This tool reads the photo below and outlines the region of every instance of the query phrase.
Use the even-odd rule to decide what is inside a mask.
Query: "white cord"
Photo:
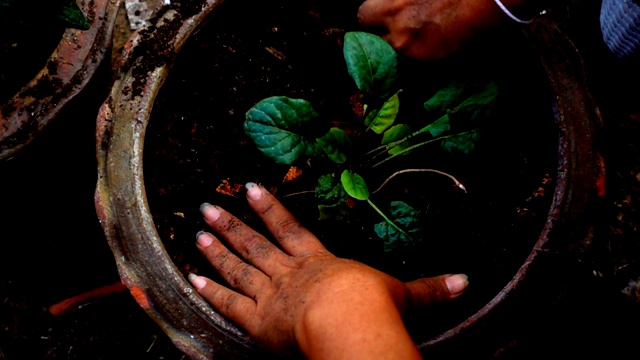
[[[533,19],[529,20],[523,20],[517,17],[510,12],[504,5],[500,0],[494,0],[498,7],[509,17],[515,21],[522,24],[527,24],[531,23]]]

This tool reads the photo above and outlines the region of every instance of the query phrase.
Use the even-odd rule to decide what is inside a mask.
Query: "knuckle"
[[[224,269],[225,273],[229,279],[233,279],[233,283],[237,280],[242,277],[241,274],[245,273],[247,266],[244,262],[240,261],[236,261],[231,264],[230,264]]]
[[[286,234],[287,235],[299,233],[301,226],[299,222],[295,219],[291,218],[288,218],[278,222],[278,227],[280,230],[282,234]]]
[[[260,258],[266,258],[270,256],[271,250],[271,245],[265,238],[260,235],[256,233],[248,236],[242,241],[239,251],[246,257],[250,256]]]
[[[235,218],[231,218],[227,220],[220,222],[219,226],[218,231],[225,233],[232,233],[237,231],[236,229],[242,225],[242,223],[236,219]]]
[[[229,251],[225,249],[226,250],[216,251],[212,251],[208,257],[210,262],[213,263],[218,264],[223,267],[224,267],[227,262],[230,255]]]

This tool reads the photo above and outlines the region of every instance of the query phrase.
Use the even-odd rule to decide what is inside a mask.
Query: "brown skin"
[[[494,0],[367,0],[360,7],[358,13],[359,22],[365,26],[382,28],[385,33],[381,35],[402,55],[419,60],[439,60],[457,52],[483,32],[505,21],[511,21],[496,4]],[[502,0],[501,2],[515,15],[524,20],[530,19],[545,6],[546,0]]]
[[[282,250],[223,209],[204,203],[201,209],[206,222],[219,237],[201,231],[197,236],[197,247],[234,290],[201,276],[190,275],[189,279],[200,294],[223,315],[236,323],[267,348],[281,355],[303,355],[310,359],[421,359],[420,354],[404,326],[402,315],[408,311],[431,303],[451,300],[462,294],[468,283],[465,275],[445,275],[417,280],[405,283],[361,263],[332,255],[313,234],[303,227],[279,201],[261,186],[249,182],[246,187],[248,203],[262,220]],[[237,251],[241,258],[231,253],[221,240]]]

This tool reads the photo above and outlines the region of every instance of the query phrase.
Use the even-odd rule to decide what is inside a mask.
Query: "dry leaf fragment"
[[[291,166],[288,171],[283,180],[283,183],[289,183],[293,181],[299,177],[301,175],[303,171],[299,168],[294,166]]]
[[[266,50],[279,60],[284,61],[286,58],[285,54],[272,47],[265,47],[265,51]]]
[[[216,192],[227,195],[232,196],[234,196],[242,190],[243,186],[239,184],[233,183],[235,184],[231,185],[228,179],[224,179],[220,185],[216,188]]]

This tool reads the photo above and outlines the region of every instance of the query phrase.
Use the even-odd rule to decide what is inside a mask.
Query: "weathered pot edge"
[[[595,135],[602,122],[600,112],[591,96],[585,81],[585,73],[581,57],[572,42],[559,28],[553,19],[540,18],[523,31],[538,55],[549,79],[549,85],[554,96],[553,103],[554,111],[559,134],[558,151],[558,165],[555,192],[545,226],[531,252],[514,276],[501,291],[480,310],[458,325],[442,334],[419,345],[424,354],[435,348],[444,347],[456,337],[474,336],[472,329],[481,323],[491,321],[488,315],[499,307],[503,307],[508,300],[524,282],[533,262],[542,254],[546,254],[550,250],[563,251],[584,246],[592,242],[593,233],[589,222],[585,221],[598,195],[598,182],[604,178],[604,169],[596,144]]]
[[[113,249],[121,276],[141,305],[183,351],[196,358],[226,357],[245,358],[258,349],[239,330],[227,323],[208,307],[198,295],[191,291],[188,284],[169,259],[155,230],[145,198],[141,160],[144,133],[154,99],[169,70],[169,62],[160,63],[154,70],[145,74],[142,94],[135,94],[133,70],[140,59],[132,58],[129,69],[125,67],[98,117],[98,137],[99,179],[96,194],[96,205],[108,239]],[[558,65],[544,53],[550,42],[557,41],[565,47],[563,55],[573,60],[568,66],[581,67],[579,55],[553,22],[541,20],[533,24],[527,35],[540,55],[550,79],[550,84],[556,96],[555,104],[560,134],[557,188],[546,226],[529,256],[510,283],[482,309],[460,325],[429,341],[419,345],[422,350],[441,345],[456,336],[467,332],[481,320],[486,321],[486,315],[503,302],[525,277],[530,265],[549,243],[551,238],[562,240],[568,233],[565,224],[573,224],[582,216],[581,211],[588,207],[600,169],[596,165],[596,154],[591,152],[597,112],[583,105],[591,104],[589,95],[579,84],[577,76],[571,68],[559,72]],[[193,327],[180,322],[172,323],[164,317],[171,307],[180,302],[180,298],[189,303],[182,308],[204,322],[196,324],[202,337],[194,338]],[[172,37],[173,51],[177,52],[198,25],[215,6],[216,2],[207,2],[208,9],[186,21],[182,31]],[[153,254],[152,258],[135,258],[131,247],[147,247]],[[128,53],[130,57],[141,40],[139,36],[128,45]],[[565,99],[560,95],[573,90],[575,95]],[[588,236],[588,231],[579,231],[570,235]],[[182,319],[194,320],[182,313]],[[167,290],[171,291],[169,299],[165,298]],[[203,336],[202,332],[211,332],[210,336]],[[122,165],[129,166],[122,172]]]
[[[9,160],[34,139],[42,130],[60,111],[67,103],[85,87],[104,58],[109,48],[117,10],[122,0],[80,0],[80,7],[86,15],[91,26],[89,30],[67,29],[64,33],[62,39],[41,71],[13,97],[0,107],[0,161]],[[31,96],[35,91],[44,88],[53,89],[45,96]]]

